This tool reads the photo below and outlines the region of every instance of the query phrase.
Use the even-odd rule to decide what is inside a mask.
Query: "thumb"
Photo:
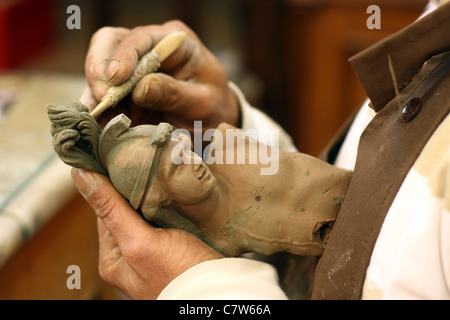
[[[141,228],[148,229],[148,225],[136,211],[130,206],[128,202],[115,188],[107,177],[98,173],[74,168],[72,171],[72,178],[76,187],[93,209],[98,217],[100,218],[116,240],[119,246],[132,235]]]
[[[148,108],[156,111],[169,112],[173,114],[182,114],[189,117],[189,113],[198,108],[188,108],[192,106],[210,105],[214,100],[214,96],[212,87],[198,82],[193,82],[176,79],[166,74],[160,73],[154,73],[144,77],[138,84],[132,94],[133,102],[140,106]]]

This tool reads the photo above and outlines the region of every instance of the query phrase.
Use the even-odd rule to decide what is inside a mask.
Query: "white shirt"
[[[447,116],[432,136],[406,177],[387,214],[374,248],[367,272],[362,295],[362,299],[450,299],[450,117]],[[175,279],[163,290],[158,299],[287,299],[278,285],[276,270],[266,263],[244,258],[225,258],[205,262],[193,267]],[[366,101],[360,110],[338,154],[335,165],[342,168],[350,169],[354,168],[360,135],[375,114]],[[252,128],[259,129],[275,128],[280,130],[279,148],[296,151],[290,138],[275,122],[258,110],[249,105],[237,87],[230,83],[240,102],[242,114],[243,129]],[[436,6],[435,1],[430,1],[424,15],[432,11]]]

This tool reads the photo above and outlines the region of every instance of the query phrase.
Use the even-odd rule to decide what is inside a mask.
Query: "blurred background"
[[[193,29],[210,49],[221,59],[227,69],[231,79],[240,85],[253,105],[264,110],[282,124],[292,135],[299,149],[304,152],[317,154],[350,113],[362,103],[364,95],[347,62],[348,58],[372,44],[415,20],[424,8],[426,0],[369,1],[363,0],[151,0],[83,0],[79,1],[59,0],[0,0],[6,3],[1,10],[2,55],[0,62],[1,69],[13,69],[76,73],[83,73],[85,56],[91,35],[101,26],[122,26],[130,28],[141,25],[159,24],[171,19],[181,19]],[[366,10],[370,4],[377,4],[381,9],[381,29],[369,30],[366,26],[367,15]],[[81,11],[81,30],[69,30],[66,26],[66,21],[70,15],[65,12],[70,4],[77,4]]]
[[[91,35],[101,26],[122,26],[130,28],[150,24],[159,24],[171,19],[180,19],[192,28],[223,63],[230,77],[242,90],[251,104],[267,113],[284,127],[292,137],[299,150],[308,154],[317,155],[345,121],[365,101],[365,94],[347,61],[353,55],[417,19],[428,0],[386,0],[382,1],[362,0],[125,0],[0,0],[0,115],[13,118],[15,100],[17,91],[28,91],[27,102],[22,101],[24,112],[16,115],[18,123],[34,117],[29,101],[42,101],[43,105],[55,101],[67,103],[78,98],[83,87],[84,61]],[[0,298],[70,298],[99,299],[111,297],[110,288],[99,281],[96,269],[96,237],[95,222],[88,213],[84,221],[80,212],[90,211],[78,196],[71,194],[45,219],[32,217],[33,227],[25,232],[21,220],[13,219],[19,228],[15,235],[18,240],[12,245],[6,230],[11,233],[12,228],[2,228],[3,213],[32,180],[40,174],[42,159],[48,159],[42,154],[26,175],[36,174],[30,179],[21,177],[17,187],[8,189],[5,197],[11,202],[0,206],[0,259]],[[79,259],[85,259],[83,285],[85,289],[82,294],[67,289],[65,280],[68,276],[65,272],[71,258],[73,264],[84,264]],[[12,138],[0,140],[1,180],[12,181],[4,176],[11,173],[11,163],[15,163],[22,176],[25,171],[15,156],[6,165],[5,154],[10,153],[13,147],[5,147]],[[375,4],[381,8],[381,29],[368,30],[366,23],[368,18],[367,7]],[[75,3],[81,10],[81,29],[69,30],[65,24],[71,13],[66,13],[67,8]],[[3,137],[18,136],[18,124],[11,125],[17,132],[0,123],[0,133]],[[66,250],[64,244],[76,243],[81,235],[87,241],[78,243],[79,249]],[[56,277],[64,284],[45,289],[43,283],[57,282]],[[48,126],[47,121],[39,127],[40,135],[47,135]],[[35,157],[21,150],[22,157],[29,159]],[[59,244],[58,250],[48,243]],[[28,136],[36,136],[35,132],[29,132]]]

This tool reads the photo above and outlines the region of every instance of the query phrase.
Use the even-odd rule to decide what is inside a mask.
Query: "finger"
[[[131,77],[138,63],[139,59],[167,35],[173,32],[182,30],[188,32],[189,36],[175,52],[164,63],[166,72],[177,69],[181,65],[185,64],[192,56],[197,43],[192,40],[197,38],[190,29],[182,23],[178,21],[171,21],[162,25],[153,25],[134,28],[127,36],[116,48],[111,58],[112,62],[107,66],[106,73],[108,80],[111,85],[119,85]]]
[[[100,174],[80,169],[72,169],[72,178],[75,185],[104,224],[119,245],[124,251],[126,247],[133,246],[134,240],[139,241],[133,237],[136,234],[141,234],[148,233],[151,228],[134,209],[133,210],[125,198],[117,191],[108,178]]]
[[[99,238],[99,260],[105,269],[105,267],[109,269],[113,266],[119,261],[122,256],[121,250],[116,241],[109,230],[104,224],[101,218],[97,218],[97,226]]]
[[[138,105],[153,110],[170,113],[173,115],[183,115],[183,118],[189,120],[204,119],[211,108],[205,107],[206,106],[215,104],[214,88],[206,84],[186,81],[176,79],[168,75],[161,73],[155,73],[146,76],[140,81],[133,92],[132,97],[133,101]]]
[[[85,72],[88,83],[95,97],[98,101],[103,97],[109,87],[108,82],[108,77],[106,74],[107,65],[111,63],[112,56],[116,48],[126,35],[130,32],[129,29],[123,28],[104,27],[98,30],[92,37],[86,58],[85,65]]]

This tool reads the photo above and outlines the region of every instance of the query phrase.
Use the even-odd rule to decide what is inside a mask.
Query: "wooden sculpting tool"
[[[133,90],[139,81],[146,75],[156,71],[159,69],[161,63],[177,49],[182,43],[186,37],[186,32],[174,32],[164,38],[149,52],[144,55],[140,59],[133,75],[126,81],[122,85],[110,87],[107,92],[100,102],[90,113],[96,119],[102,112],[111,107],[113,107]]]

